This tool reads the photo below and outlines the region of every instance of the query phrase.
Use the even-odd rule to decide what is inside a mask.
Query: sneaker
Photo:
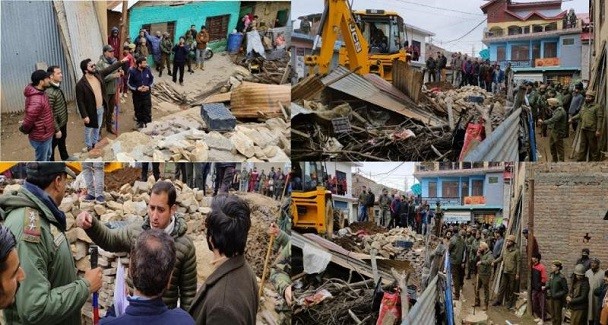
[[[93,195],[89,194],[87,194],[84,199],[84,201],[89,202],[91,202],[95,200],[95,197]]]
[[[95,198],[95,201],[99,203],[105,203],[105,199],[104,196],[97,196],[99,197]]]

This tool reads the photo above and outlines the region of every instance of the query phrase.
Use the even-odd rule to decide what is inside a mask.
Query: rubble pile
[[[106,201],[103,205],[84,201],[78,192],[66,193],[59,208],[66,214],[67,226],[66,236],[72,251],[79,276],[83,276],[85,271],[90,269],[89,246],[93,243],[84,230],[76,226],[76,216],[82,211],[88,211],[103,223],[115,228],[128,226],[135,222],[141,222],[147,214],[147,204],[150,199],[149,191],[154,184],[154,177],[150,176],[146,182],[138,181],[128,183],[104,193]],[[179,180],[174,181],[177,191],[177,213],[184,217],[188,226],[188,235],[193,239],[197,252],[197,278],[200,285],[214,269],[210,263],[213,257],[207,246],[204,222],[205,218],[211,211],[210,207],[213,197],[204,195],[202,190],[190,188]],[[247,243],[246,259],[258,277],[261,278],[269,237],[266,232],[271,222],[276,222],[279,208],[279,202],[261,194],[236,192],[235,194],[240,196],[247,201],[251,208],[251,218],[252,222]],[[100,315],[104,315],[113,302],[114,289],[118,260],[128,269],[129,257],[126,252],[115,253],[107,252],[100,248],[98,263],[103,270],[103,285],[99,293]],[[83,324],[92,324],[92,313],[91,300],[82,308]],[[126,173],[131,172],[138,178],[139,169],[129,168],[118,178],[131,179]],[[266,296],[273,300],[276,294],[267,281],[265,291]],[[19,184],[6,186],[5,191],[18,191]],[[274,261],[277,251],[271,255],[270,262]],[[269,313],[276,314],[273,310],[263,311]]]
[[[279,118],[269,119],[262,123],[242,123],[237,125],[234,131],[222,133],[216,131],[204,132],[205,124],[198,108],[191,108],[150,123],[142,131],[123,133],[113,140],[108,140],[101,152],[104,161],[122,161],[126,162],[141,161],[182,161],[225,161],[278,162],[288,161],[291,148],[290,139],[290,124]]]
[[[246,68],[249,73],[248,75],[244,75],[242,80],[259,83],[270,84],[286,84],[290,79],[291,72],[289,52],[282,50],[276,50],[269,53],[267,60],[261,57],[249,58],[241,56],[237,57],[236,62],[238,64],[242,67]]]
[[[308,97],[297,99],[292,103],[294,148],[291,158],[302,161],[332,159],[354,161],[433,161],[438,160],[457,161],[462,147],[461,139],[468,123],[489,120],[492,125],[485,128],[496,128],[508,115],[504,98],[496,97],[479,87],[466,86],[459,89],[452,89],[445,87],[424,88],[418,104],[402,93],[398,99],[404,107],[400,112],[390,107],[388,102],[386,108],[338,92],[323,92],[312,100]],[[325,89],[324,85],[318,86],[309,81],[311,88]],[[390,92],[383,95],[387,98],[393,98]],[[299,94],[301,89],[295,88]]]

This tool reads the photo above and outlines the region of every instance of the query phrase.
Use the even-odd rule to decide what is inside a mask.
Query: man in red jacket
[[[54,134],[57,138],[61,138],[61,131],[55,128],[52,110],[48,98],[45,93],[45,89],[50,87],[50,78],[48,73],[43,70],[36,70],[31,76],[32,83],[27,86],[24,90],[25,102],[25,116],[19,130],[28,136],[30,143],[35,151],[35,161],[49,161],[52,151],[52,141]]]

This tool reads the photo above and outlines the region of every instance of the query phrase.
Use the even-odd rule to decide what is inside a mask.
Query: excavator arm
[[[370,65],[368,56],[369,46],[362,34],[354,18],[349,4],[347,0],[325,0],[325,8],[321,22],[320,28],[322,40],[322,45],[319,49],[315,49],[315,54],[305,57],[305,63],[309,68],[309,73],[314,75],[316,66],[317,72],[323,75],[329,73],[334,50],[334,44],[338,37],[338,32],[341,33],[348,55],[349,67],[351,71],[356,71],[360,74],[367,74],[370,70]]]

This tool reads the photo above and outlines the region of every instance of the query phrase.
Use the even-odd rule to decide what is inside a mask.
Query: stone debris
[[[132,184],[126,184],[104,193],[107,203],[99,204],[83,201],[77,192],[67,193],[60,205],[60,210],[66,213],[66,222],[67,226],[66,237],[72,251],[79,276],[83,276],[85,271],[90,269],[89,245],[94,243],[82,228],[76,226],[75,219],[80,212],[86,210],[103,223],[118,227],[124,227],[136,222],[142,222],[147,212],[147,204],[150,199],[149,190],[154,184],[154,179],[151,175],[147,182],[136,181]],[[190,188],[179,180],[172,181],[177,188],[177,213],[185,217],[188,227],[187,234],[193,239],[197,252],[197,276],[199,286],[209,276],[214,269],[211,264],[212,255],[207,245],[205,233],[205,218],[211,211],[210,207],[213,197],[204,195],[202,190]],[[256,193],[234,192],[248,203],[251,209],[251,227],[249,231],[245,257],[260,281],[262,274],[269,236],[266,232],[270,224],[277,221],[279,210],[279,202],[269,197]],[[98,265],[103,269],[103,285],[99,293],[100,315],[104,315],[113,302],[114,286],[119,257],[122,264],[126,267],[125,274],[128,274],[129,256],[126,252],[112,253],[100,248]],[[82,309],[83,324],[91,324],[92,314],[91,302],[89,300]],[[265,294],[274,300],[276,293],[271,285],[266,281]],[[5,186],[5,192],[18,190],[21,185],[15,184]],[[278,252],[273,252],[270,261],[274,261]],[[139,171],[133,168],[133,172]]]
[[[200,108],[191,108],[153,122],[140,131],[124,133],[108,143],[102,150],[103,161],[122,161],[126,162],[141,161],[244,161],[254,158],[258,161],[268,161],[273,162],[288,161],[291,150],[290,140],[291,136],[290,123],[280,118],[269,119],[263,123],[242,123],[237,125],[232,132],[221,133],[216,131],[205,132],[206,125],[200,114]],[[254,145],[258,146],[260,150],[255,150]]]

